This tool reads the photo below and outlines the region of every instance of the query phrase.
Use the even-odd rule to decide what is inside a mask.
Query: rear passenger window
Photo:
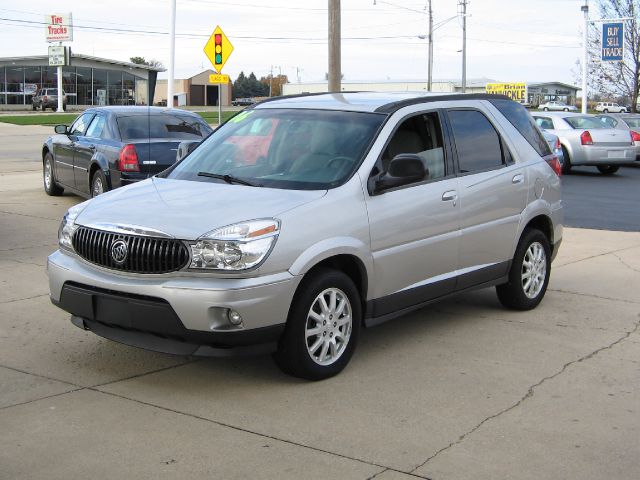
[[[510,100],[504,100],[496,99],[490,101],[500,112],[520,133],[536,151],[541,157],[551,153],[547,143],[534,124],[532,117],[523,106]],[[553,129],[553,123],[550,118],[544,118],[544,126],[535,120],[539,127],[545,129]]]
[[[554,129],[553,121],[549,118],[541,117],[535,117],[535,122],[538,126],[539,127],[543,129]]]
[[[387,172],[390,161],[399,154],[406,153],[417,154],[421,159],[427,173],[427,180],[445,177],[446,173],[442,134],[439,118],[437,112],[432,112],[414,116],[404,120],[393,135],[382,156],[382,170]]]
[[[453,132],[460,172],[464,173],[481,171],[503,166],[504,164],[500,139],[492,124],[481,112],[473,110],[452,110],[448,112]]]

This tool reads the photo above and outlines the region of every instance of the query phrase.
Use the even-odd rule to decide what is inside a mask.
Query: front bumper
[[[276,330],[285,324],[292,299],[300,279],[288,272],[249,278],[225,278],[181,272],[159,275],[147,275],[123,274],[91,265],[73,254],[64,253],[58,250],[49,256],[47,268],[52,302],[87,322],[86,326],[98,333],[98,329],[92,328],[91,321],[117,328],[173,337],[182,330],[166,327],[161,320],[154,321],[154,313],[141,323],[136,319],[146,317],[148,312],[162,311],[162,317],[174,315],[182,329],[190,333],[180,338],[194,344],[203,344],[190,334],[208,334],[207,344],[217,344],[229,346],[240,345],[233,337],[240,337],[250,331],[272,327]],[[226,314],[229,309],[239,312],[243,321],[242,327],[233,327],[227,322]],[[118,323],[118,316],[125,316],[124,325]],[[144,299],[151,299],[151,305]]]

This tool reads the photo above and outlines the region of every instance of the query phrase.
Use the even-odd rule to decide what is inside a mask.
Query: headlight
[[[189,268],[196,269],[206,269],[232,271],[245,270],[259,265],[268,255],[276,241],[279,231],[279,221],[274,219],[264,219],[239,223],[214,230],[200,237],[196,242],[191,244],[192,261]]]
[[[89,201],[85,201],[69,209],[65,214],[60,225],[58,233],[59,246],[62,248],[73,251],[72,239],[74,233],[78,227],[76,226],[75,221],[78,216],[84,209]]]

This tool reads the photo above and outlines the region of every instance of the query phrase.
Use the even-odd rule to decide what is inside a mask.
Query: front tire
[[[549,108],[548,107],[544,107],[543,110],[544,111],[549,111]]]
[[[549,241],[543,233],[536,229],[527,229],[523,234],[516,250],[508,277],[510,281],[496,287],[497,296],[502,305],[508,308],[518,310],[529,310],[534,308],[540,303],[546,292],[550,276],[551,266],[551,250]]]
[[[568,112],[570,110],[568,108],[564,108],[563,110],[564,112]]]
[[[43,162],[43,179],[44,189],[47,194],[51,196],[57,196],[61,195],[64,191],[64,189],[58,185],[55,180],[55,174],[53,168],[53,155],[48,151],[45,155]]]
[[[292,302],[285,330],[280,340],[274,359],[283,372],[298,377],[310,380],[321,380],[334,376],[343,370],[349,361],[355,349],[362,320],[362,311],[359,293],[352,280],[345,274],[336,270],[321,268],[311,274],[303,280]]]

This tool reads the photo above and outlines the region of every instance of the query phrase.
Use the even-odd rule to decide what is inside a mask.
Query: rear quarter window
[[[541,156],[545,156],[552,153],[548,144],[537,127],[536,123],[523,106],[510,100],[492,99],[490,101],[500,112],[518,131],[536,151]],[[550,128],[554,128],[552,124]]]

